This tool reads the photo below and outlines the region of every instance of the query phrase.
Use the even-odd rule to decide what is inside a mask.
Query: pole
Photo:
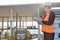
[[[33,25],[33,15],[32,17],[32,27]]]
[[[16,40],[17,40],[17,33],[18,21],[18,14],[16,12]]]
[[[26,29],[27,27],[27,15],[26,17]]]
[[[3,30],[4,22],[4,18],[2,16],[2,40],[3,40]]]
[[[21,28],[21,16],[18,18],[20,19],[19,24],[20,24],[19,28]]]
[[[40,40],[40,24],[38,24],[38,40]],[[37,11],[37,15],[39,19],[40,17],[40,11],[38,7]]]
[[[7,33],[9,29],[9,19],[7,15]],[[8,38],[7,36],[8,40],[10,39]]]
[[[10,14],[10,40],[12,40],[12,34],[13,36],[12,31],[12,25],[13,13],[13,9],[11,7]]]

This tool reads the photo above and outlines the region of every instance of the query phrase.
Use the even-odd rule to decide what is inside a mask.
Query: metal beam
[[[16,40],[17,40],[17,33],[18,21],[18,14],[16,12]]]
[[[21,28],[21,17],[19,17],[19,25],[20,23],[19,28]]]
[[[11,7],[10,12],[10,40],[12,40],[12,34],[13,36],[12,31],[12,26],[13,14],[13,9]]]
[[[2,17],[2,40],[3,40],[3,33],[4,21],[4,17]]]
[[[38,40],[40,40],[40,24],[38,24]],[[38,6],[37,11],[37,15],[39,19],[40,17],[40,10]]]

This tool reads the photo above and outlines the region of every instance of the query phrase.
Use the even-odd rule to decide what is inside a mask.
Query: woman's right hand
[[[43,23],[42,22],[42,18],[35,18],[35,19],[38,23],[39,24]]]

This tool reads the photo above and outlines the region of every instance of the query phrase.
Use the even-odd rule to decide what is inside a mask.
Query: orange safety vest
[[[51,25],[42,24],[42,32],[53,33],[54,33],[54,23]],[[50,11],[43,20],[45,21],[49,21],[50,13]],[[51,19],[51,21],[52,21],[52,20]]]

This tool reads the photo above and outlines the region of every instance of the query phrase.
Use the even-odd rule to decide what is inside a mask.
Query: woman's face
[[[51,10],[47,7],[44,7],[44,10],[46,13]]]

